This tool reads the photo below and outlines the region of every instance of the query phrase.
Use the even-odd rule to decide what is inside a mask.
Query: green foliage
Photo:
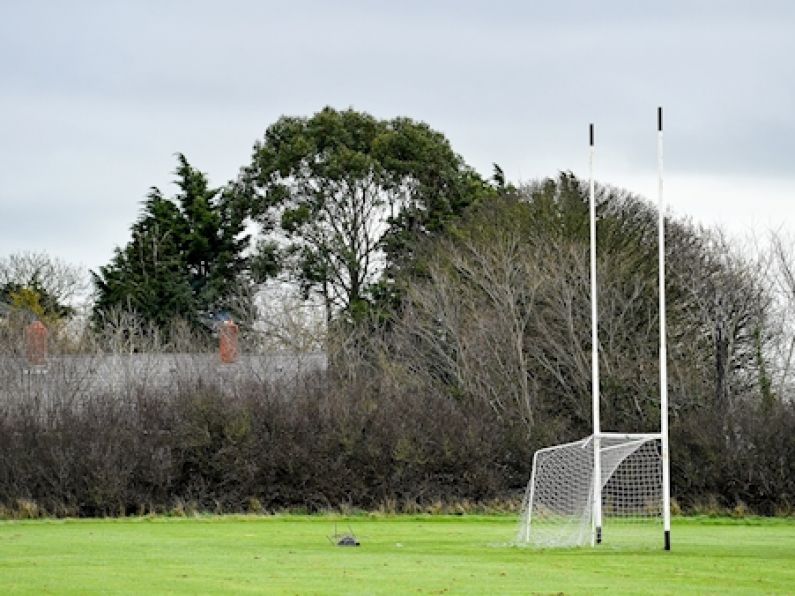
[[[0,287],[0,303],[4,303],[15,309],[37,318],[47,323],[54,323],[74,314],[74,308],[60,303],[38,280],[34,279],[28,284],[24,285],[12,282],[7,283]]]
[[[172,199],[166,198],[158,188],[152,188],[143,206],[142,214],[131,228],[132,238],[124,248],[117,248],[111,262],[92,274],[97,293],[93,316],[96,322],[101,322],[105,314],[115,308],[137,312],[143,319],[165,330],[173,319],[181,318],[198,327],[202,317],[228,307],[228,301],[237,293],[245,263],[242,253],[249,239],[242,234],[244,227],[243,214],[221,190],[209,188],[206,176],[191,166],[184,155],[178,154],[177,182],[180,192]]]
[[[81,268],[67,264],[58,258],[44,253],[34,253],[22,252],[0,258],[0,306],[5,311],[12,309],[24,318],[36,317],[50,324],[55,324],[75,314],[75,309],[72,305],[84,288],[84,273]]]
[[[257,283],[264,283],[265,281],[278,275],[281,269],[278,246],[275,242],[266,240],[260,240],[257,243],[254,253],[249,259],[249,266],[252,279]]]
[[[256,218],[272,238],[262,245],[266,250],[265,263],[280,260],[289,276],[300,284],[305,296],[317,291],[323,299],[329,321],[337,310],[343,310],[355,318],[373,296],[372,290],[386,267],[387,277],[394,277],[394,271],[412,261],[413,246],[421,236],[443,231],[464,209],[489,191],[488,187],[452,150],[445,136],[424,124],[403,117],[385,121],[351,109],[342,112],[327,107],[310,118],[283,117],[266,130],[263,141],[255,145],[251,166],[245,170],[245,200]],[[274,259],[276,239],[282,239],[279,256]]]

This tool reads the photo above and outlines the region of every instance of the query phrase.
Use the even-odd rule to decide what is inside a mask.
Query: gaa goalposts
[[[668,423],[664,213],[663,192],[663,122],[661,106],[657,111],[658,247],[660,345],[660,433],[605,432],[601,430],[598,337],[598,305],[596,267],[596,217],[593,167],[595,150],[593,124],[589,125],[590,274],[591,308],[593,434],[581,440],[538,450],[534,455],[532,474],[524,497],[517,544],[541,547],[566,547],[596,545],[604,542],[612,546],[640,546],[659,536],[662,528],[663,548],[670,551],[670,489]]]

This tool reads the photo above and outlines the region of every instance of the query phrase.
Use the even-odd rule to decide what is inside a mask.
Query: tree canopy
[[[573,437],[588,432],[591,414],[590,359],[589,226],[587,185],[567,172],[504,194],[486,204],[470,209],[448,234],[426,245],[427,276],[413,283],[393,335],[385,340],[415,379],[424,379],[430,391],[443,391],[460,398],[486,400],[497,410],[526,420],[530,428],[540,427]],[[756,272],[728,254],[715,235],[684,222],[669,221],[667,227],[668,336],[672,366],[669,377],[672,412],[704,408],[726,410],[741,396],[766,393],[765,351],[767,297]],[[657,213],[652,206],[623,190],[599,186],[597,190],[600,358],[603,420],[609,427],[651,430],[659,427],[658,370]]]
[[[56,257],[44,253],[22,252],[0,258],[0,302],[48,322],[53,322],[75,314],[74,303],[87,286],[86,274],[81,268],[67,263]]]
[[[452,149],[445,136],[426,125],[404,117],[385,121],[351,109],[342,111],[326,108],[309,118],[283,117],[267,129],[263,140],[255,145],[251,164],[244,172],[245,195],[250,211],[273,240],[264,245],[269,255],[276,254],[290,278],[299,283],[305,295],[320,294],[329,321],[339,309],[352,315],[365,308],[375,284],[385,277],[394,279],[394,271],[411,262],[414,243],[421,237],[440,232],[467,207],[486,194],[490,188]]]
[[[113,308],[135,312],[145,320],[164,329],[177,317],[197,327],[203,319],[230,308],[232,300],[239,292],[246,263],[243,253],[249,239],[244,233],[244,215],[222,190],[210,188],[205,174],[192,167],[184,155],[178,154],[177,180],[178,194],[173,198],[166,198],[158,188],[153,187],[144,202],[141,215],[131,228],[132,239],[122,248],[117,248],[111,262],[92,274],[96,289],[96,299],[93,316],[98,323]]]

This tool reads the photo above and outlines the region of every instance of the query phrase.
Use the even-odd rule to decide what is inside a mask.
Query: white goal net
[[[517,540],[517,544],[539,547],[570,547],[590,545],[595,543],[594,470],[594,454],[597,448],[600,455],[601,481],[601,526],[603,543],[612,546],[627,546],[655,545],[660,542],[663,518],[662,481],[662,463],[659,438],[652,436],[598,436],[595,446],[593,435],[579,441],[538,450],[534,456],[532,477],[526,491]]]

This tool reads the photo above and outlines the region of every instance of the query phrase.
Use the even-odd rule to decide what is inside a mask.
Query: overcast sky
[[[109,260],[114,246],[124,244],[150,185],[171,194],[176,152],[182,152],[217,185],[227,182],[249,159],[253,142],[281,115],[310,115],[326,105],[363,110],[383,118],[403,115],[422,120],[444,133],[465,160],[486,176],[497,161],[512,181],[555,175],[561,169],[587,176],[587,124],[597,124],[597,179],[656,198],[655,107],[665,107],[666,198],[673,212],[741,235],[779,226],[793,229],[795,207],[795,2],[606,1],[270,2],[259,1],[55,2],[6,0],[0,4],[0,257],[19,251],[45,251],[93,269]]]

